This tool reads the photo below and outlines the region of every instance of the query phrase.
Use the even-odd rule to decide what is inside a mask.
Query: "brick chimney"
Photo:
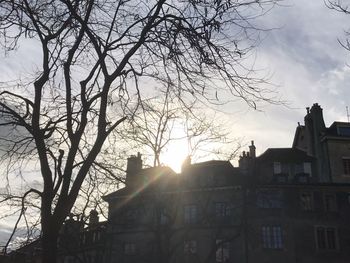
[[[97,211],[93,209],[93,210],[90,211],[89,218],[89,226],[92,227],[96,226],[99,222],[99,218],[98,213]]]
[[[323,112],[322,108],[317,104],[319,103],[315,103],[311,108],[312,109],[307,108],[307,114],[304,119],[306,132],[308,137],[309,138],[307,148],[308,146],[308,154],[311,155],[316,156],[319,154],[316,152],[320,151],[319,146],[320,137],[321,135],[325,130],[326,129],[323,116]]]
[[[142,169],[142,160],[141,155],[138,151],[137,156],[133,155],[128,158],[127,160],[126,179],[126,185],[129,186],[135,183],[135,181],[137,173],[141,171]]]
[[[251,144],[249,147],[249,153],[251,154],[249,154],[251,158],[255,158],[256,156],[256,148],[254,144],[254,142],[252,139]]]

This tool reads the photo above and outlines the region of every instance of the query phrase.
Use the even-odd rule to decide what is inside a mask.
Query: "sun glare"
[[[180,172],[183,161],[185,160],[188,155],[188,149],[187,140],[185,139],[179,139],[181,140],[176,140],[171,142],[168,147],[166,152],[164,152],[161,158],[161,163],[164,165],[168,166],[174,170],[176,172]]]

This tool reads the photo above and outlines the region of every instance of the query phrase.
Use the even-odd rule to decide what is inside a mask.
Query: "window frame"
[[[183,206],[185,207],[183,208],[184,212],[184,216],[183,221],[184,219],[184,224],[189,225],[193,224],[197,224],[198,222],[198,206],[195,204],[188,204]]]
[[[223,239],[216,239],[216,245],[215,258],[215,262],[218,263],[222,263],[229,262],[230,258],[230,250],[231,242],[227,241],[226,241]]]
[[[299,197],[299,201],[300,207],[302,211],[314,211],[315,207],[314,200],[314,193],[311,191],[302,191],[304,192],[300,192]],[[303,195],[308,195],[310,198],[307,203],[309,204],[306,207],[303,203],[303,201],[302,199]]]
[[[132,256],[136,255],[136,244],[132,242],[128,242],[123,244],[123,254],[126,256]]]
[[[218,223],[222,223],[227,221],[231,219],[232,213],[232,204],[228,202],[216,202],[214,203],[215,215],[214,213],[215,221]]]
[[[193,239],[188,239],[184,240],[184,254],[187,255],[193,255],[197,254],[198,250],[197,249],[198,243],[197,245],[197,240]]]
[[[314,226],[315,246],[317,250],[322,251],[335,251],[339,250],[339,240],[338,231],[337,227],[324,225],[317,225],[315,226]],[[333,236],[333,241],[330,241],[330,230],[332,230]],[[320,234],[319,230],[323,230],[322,232],[323,236],[321,240],[320,238]],[[319,244],[324,243],[324,246]],[[332,243],[332,245],[329,244]]]
[[[330,193],[327,192],[323,193],[323,207],[325,212],[329,212],[330,213],[334,212],[338,212],[338,208],[337,197],[335,193]],[[333,206],[332,204],[327,202],[328,200],[332,200],[331,199],[327,199],[327,195],[328,196],[333,198]]]
[[[265,249],[271,249],[280,250],[284,248],[283,235],[283,229],[281,225],[262,225],[261,228],[261,235],[262,247]]]
[[[284,206],[284,199],[283,194],[280,190],[270,189],[261,189],[263,190],[258,190],[256,197],[256,204],[258,208],[267,209],[282,209]]]
[[[350,157],[342,157],[342,161],[343,173],[344,176],[350,176]]]

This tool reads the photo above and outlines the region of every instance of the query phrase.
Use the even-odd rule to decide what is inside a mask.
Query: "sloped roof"
[[[133,176],[136,176],[152,178],[158,179],[154,181],[162,181],[166,180],[170,182],[171,183],[170,181],[175,181],[176,175],[177,175],[170,167],[164,166],[159,166],[155,167],[145,168],[140,171]],[[107,201],[114,198],[115,197],[119,197],[134,194],[136,190],[137,191],[140,190],[149,192],[154,190],[154,185],[152,182],[147,185],[142,187],[142,189],[136,189],[133,187],[128,187],[128,186],[114,192],[102,197],[104,199],[103,200]]]
[[[269,148],[262,154],[258,157],[257,156],[258,160],[265,161],[269,161],[290,162],[297,162],[310,161],[314,160],[314,157],[307,155],[307,153],[306,152],[296,148]]]

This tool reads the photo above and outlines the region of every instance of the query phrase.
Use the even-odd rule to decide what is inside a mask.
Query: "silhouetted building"
[[[252,140],[248,151],[241,154],[238,167],[234,167],[230,162],[216,160],[193,164],[188,156],[179,175],[168,167],[143,168],[141,153],[127,159],[125,187],[104,197],[109,206],[107,222],[100,222],[96,211],[91,211],[88,226],[84,227],[80,219],[69,218],[62,229],[60,240],[60,260],[65,263],[86,262],[123,263],[214,262],[271,263],[279,262],[292,263],[341,263],[350,262],[350,123],[334,122],[328,129],[324,123],[321,106],[314,104],[307,112],[304,125],[299,124],[296,130],[292,148],[270,148],[260,155],[256,156],[256,148]]]
[[[235,168],[227,161],[214,161],[192,164],[189,157],[184,163],[181,174],[177,174],[167,167],[159,167],[143,169],[140,155],[129,158],[137,169],[128,169],[126,187],[103,198],[109,203],[109,224],[110,248],[105,262],[264,262],[350,262],[350,227],[348,223],[350,216],[350,187],[349,183],[350,165],[350,124],[335,122],[328,129],[324,124],[322,110],[318,104],[314,104],[312,108],[307,110],[304,126],[298,125],[292,148],[270,148],[257,157],[253,141],[249,147],[249,151],[243,153],[239,161],[239,167]]]

